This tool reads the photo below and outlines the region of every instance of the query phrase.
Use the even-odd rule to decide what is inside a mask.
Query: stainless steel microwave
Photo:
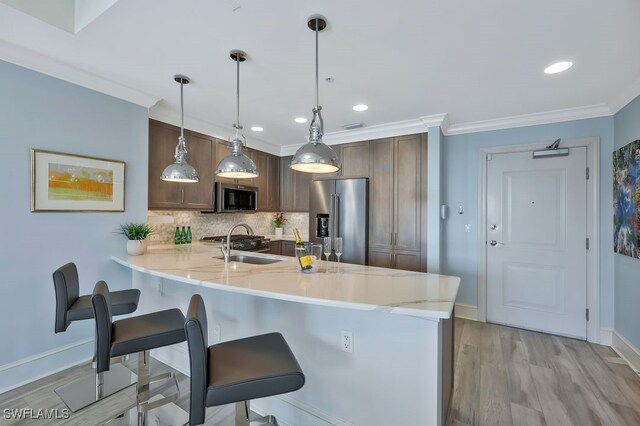
[[[256,211],[257,207],[258,188],[250,186],[244,185],[216,182],[215,185],[216,212],[222,213],[237,212]]]

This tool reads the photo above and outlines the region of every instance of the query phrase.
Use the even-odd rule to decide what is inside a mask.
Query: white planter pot
[[[147,241],[145,240],[128,240],[127,243],[127,253],[132,256],[145,254],[147,246]]]
[[[276,227],[275,230],[275,235],[279,237],[282,237],[283,233],[283,228],[280,228]]]

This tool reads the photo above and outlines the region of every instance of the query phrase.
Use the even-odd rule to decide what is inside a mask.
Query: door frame
[[[589,320],[587,324],[587,342],[600,343],[600,295],[599,258],[600,246],[599,205],[598,201],[600,193],[599,183],[600,175],[599,167],[600,161],[600,141],[599,137],[579,139],[561,139],[561,148],[586,147],[587,151],[587,166],[590,174],[587,183],[587,235],[590,247],[587,253],[587,301],[586,305],[589,310]],[[478,280],[478,320],[486,323],[487,305],[487,219],[486,215],[487,181],[487,155],[492,154],[511,153],[543,149],[554,141],[546,141],[529,144],[490,147],[480,149],[479,209],[480,213],[478,226],[480,231],[479,248],[480,254]]]

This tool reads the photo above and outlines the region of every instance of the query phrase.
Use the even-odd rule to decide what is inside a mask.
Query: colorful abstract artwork
[[[37,212],[58,211],[81,212],[94,212],[98,211],[111,212],[124,211],[124,162],[91,157],[38,150],[32,150],[32,211]]]
[[[637,140],[613,152],[614,185],[614,252],[636,258],[640,258],[640,140]]]
[[[49,163],[48,196],[48,200],[67,200],[90,201],[100,200],[103,201],[113,201],[113,171],[104,169],[99,169],[87,167],[79,167],[63,164]]]

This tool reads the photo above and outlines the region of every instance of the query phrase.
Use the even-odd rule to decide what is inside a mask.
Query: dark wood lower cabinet
[[[373,266],[387,268],[392,268],[393,262],[393,251],[390,249],[373,248],[369,248],[369,254],[368,258],[369,266]]]
[[[270,254],[281,255],[282,253],[282,241],[271,241],[270,244],[270,249],[268,253]]]
[[[282,250],[281,254],[285,256],[295,256],[295,242],[291,241],[282,241]]]

